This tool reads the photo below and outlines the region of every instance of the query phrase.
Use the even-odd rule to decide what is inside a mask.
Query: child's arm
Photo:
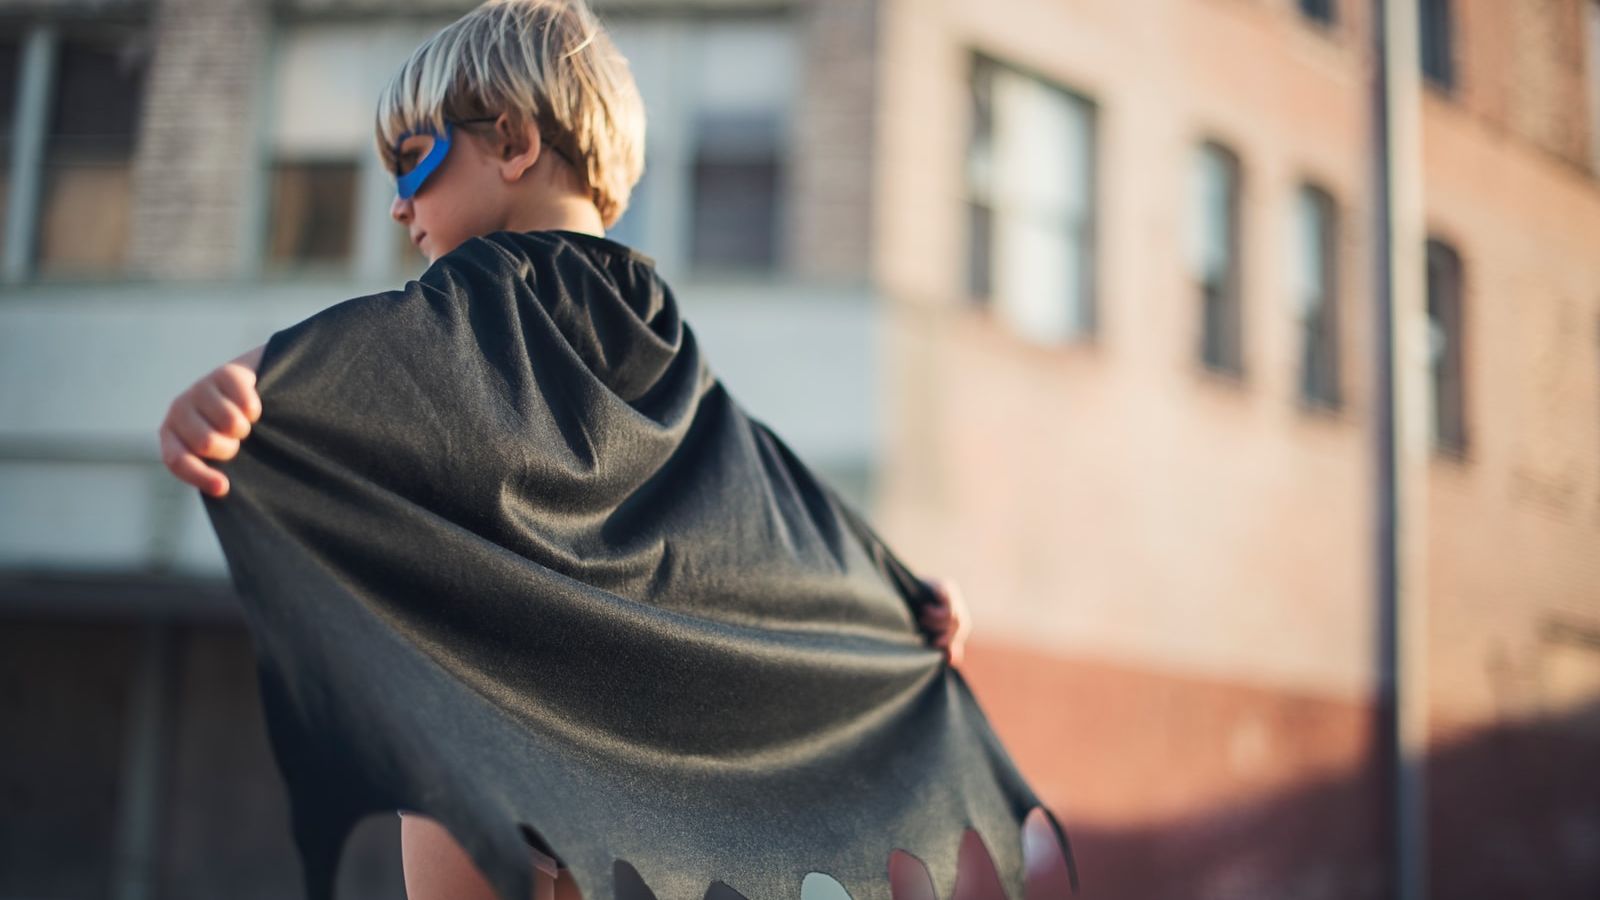
[[[256,375],[265,344],[244,353],[209,373],[173,400],[158,431],[162,461],[179,480],[197,487],[214,497],[224,496],[230,488],[226,476],[201,461],[201,457],[223,460],[236,456],[241,441],[261,415],[261,403],[255,387]]]
[[[964,644],[972,628],[971,618],[959,588],[954,581],[946,579],[926,578],[924,582],[931,588],[938,600],[938,604],[924,607],[920,615],[920,623],[933,639],[933,645],[944,648],[947,663],[952,666],[959,666],[963,658]]]
[[[918,626],[933,645],[942,648],[946,665],[958,666],[963,658],[965,642],[972,628],[971,618],[958,587],[949,579],[923,578],[914,574],[890,549],[847,500],[842,499],[823,482],[811,481],[834,499],[834,507],[867,551],[874,564],[907,600]],[[796,471],[805,471],[788,447],[762,423],[752,419],[756,426],[771,437],[779,451],[791,460]]]

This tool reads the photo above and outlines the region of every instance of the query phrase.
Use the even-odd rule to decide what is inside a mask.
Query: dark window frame
[[[1227,266],[1219,283],[1209,280],[1209,273],[1194,273],[1200,297],[1200,319],[1198,360],[1207,371],[1241,380],[1246,376],[1244,345],[1245,335],[1244,319],[1243,210],[1244,166],[1241,157],[1227,145],[1216,139],[1205,139],[1200,144],[1196,152],[1202,156],[1210,154],[1223,163],[1223,171],[1228,175],[1226,221]]]
[[[345,276],[354,273],[359,224],[358,213],[363,176],[361,160],[354,156],[282,153],[271,153],[267,161],[264,183],[265,195],[263,204],[265,227],[261,236],[260,255],[263,276],[267,278]],[[302,170],[310,179],[336,177],[349,179],[348,203],[341,213],[345,224],[341,252],[326,256],[306,255],[293,250],[286,255],[280,252],[279,242],[282,210],[278,207],[282,189],[280,179],[291,177],[290,170]],[[337,224],[320,215],[317,226],[327,230]],[[313,191],[315,199],[326,200],[326,191]]]
[[[1426,81],[1447,92],[1453,90],[1457,83],[1457,69],[1455,55],[1455,17],[1451,0],[1418,0],[1419,55],[1422,71]]]
[[[698,140],[688,168],[687,193],[689,204],[688,266],[700,277],[744,276],[769,276],[781,272],[784,259],[784,225],[789,166],[781,143],[733,154],[717,147],[715,141]],[[755,197],[763,197],[762,206],[755,205]]]
[[[19,28],[17,33],[0,39],[0,253],[4,250],[9,212],[10,174],[18,102],[23,88],[22,67],[23,49],[26,36]]]
[[[1432,401],[1431,433],[1434,450],[1442,456],[1464,458],[1470,445],[1467,414],[1465,334],[1466,328],[1465,297],[1466,274],[1461,254],[1447,240],[1431,236],[1427,241],[1425,254],[1427,318],[1429,323],[1430,394]],[[1443,352],[1434,360],[1434,343],[1442,331],[1444,342]]]
[[[978,196],[972,173],[973,159],[980,149],[992,161],[992,146],[995,132],[992,97],[992,74],[996,61],[982,53],[974,52],[969,57],[965,84],[969,95],[969,128],[962,156],[962,182],[967,214],[967,297],[976,306],[987,306],[992,296],[993,278],[993,230],[994,210],[988,196]]]
[[[1297,6],[1301,14],[1306,18],[1323,26],[1331,26],[1337,23],[1338,17],[1337,0],[1298,0]]]
[[[692,121],[690,132],[692,136],[686,183],[688,234],[685,261],[698,278],[774,277],[786,268],[790,184],[793,174],[786,123],[781,108],[733,114],[701,115]],[[759,194],[767,199],[760,217],[745,227],[733,227],[753,209],[740,206],[740,200]]]
[[[38,168],[32,173],[38,186],[31,218],[29,276],[37,282],[115,281],[128,275],[137,220],[134,205],[139,132],[147,104],[155,38],[149,21],[117,19],[103,21],[59,23],[49,74]],[[97,171],[110,172],[127,188],[120,207],[109,202],[103,192],[97,192],[98,220],[120,222],[120,242],[115,245],[115,256],[90,261],[69,252],[57,253],[63,247],[96,246],[96,241],[83,235],[79,217],[68,217],[66,227],[56,220],[59,204],[75,194],[66,186]],[[132,93],[113,103],[106,93],[108,84]],[[74,240],[55,245],[51,238],[70,234]],[[108,64],[114,75],[105,79]]]
[[[1590,154],[1590,171],[1593,176],[1600,179],[1600,0],[1585,0],[1582,18],[1582,56],[1586,58],[1586,84],[1589,94],[1588,101]]]
[[[1337,411],[1343,404],[1341,352],[1341,317],[1339,255],[1339,231],[1342,218],[1338,204],[1331,192],[1317,183],[1308,181],[1301,184],[1295,198],[1298,204],[1310,201],[1318,211],[1322,283],[1319,287],[1321,296],[1317,317],[1302,317],[1299,323],[1300,339],[1298,394],[1301,403],[1309,407]],[[1296,216],[1301,213],[1297,204]]]

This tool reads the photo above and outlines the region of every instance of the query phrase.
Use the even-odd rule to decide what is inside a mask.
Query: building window
[[[278,271],[320,267],[343,269],[352,263],[361,154],[372,153],[369,134],[377,92],[371,76],[359,77],[349,67],[364,60],[367,41],[356,30],[345,26],[301,25],[283,29],[277,46],[272,99],[272,127],[267,164],[267,236],[265,255],[269,267]]]
[[[270,230],[268,258],[277,265],[340,264],[350,261],[353,246],[354,212],[359,161],[351,159],[296,158],[292,157],[274,158],[270,178]]]
[[[130,27],[63,36],[57,57],[40,177],[36,269],[42,275],[78,277],[114,274],[123,268],[129,243],[132,193],[131,173],[149,51],[141,30]]]
[[[1326,24],[1331,24],[1335,21],[1336,9],[1335,0],[1299,0],[1299,8],[1306,17],[1315,21]]]
[[[1237,376],[1243,374],[1242,341],[1242,282],[1240,260],[1240,201],[1241,167],[1236,155],[1217,143],[1203,143],[1196,157],[1192,206],[1194,217],[1191,228],[1191,268],[1200,292],[1200,361],[1210,370]]]
[[[381,279],[416,269],[424,259],[411,244],[406,228],[390,220],[389,211],[394,195],[393,178],[383,171],[373,144],[373,117],[379,92],[415,46],[444,23],[407,21],[395,23],[301,23],[285,26],[277,35],[270,99],[270,124],[265,161],[266,193],[263,255],[267,268],[274,273],[320,271]]]
[[[785,155],[798,81],[798,49],[792,23],[782,17],[714,21],[694,29],[687,69],[696,74],[685,101],[690,111],[690,163],[687,171],[690,235],[687,260],[697,273],[772,273],[780,265],[784,211]]]
[[[1426,280],[1433,409],[1433,439],[1436,449],[1447,454],[1459,456],[1464,454],[1467,442],[1465,422],[1464,366],[1463,266],[1459,255],[1449,244],[1430,238],[1426,251]]]
[[[1097,331],[1094,184],[1096,112],[1090,101],[1064,87],[982,56],[974,56],[971,73],[971,130],[966,161],[969,290],[976,301],[991,306],[1006,325],[1024,338],[1044,344],[1089,337]]]
[[[1590,0],[1586,8],[1587,58],[1590,110],[1590,144],[1592,167],[1596,175],[1600,175],[1600,0]]]
[[[17,100],[20,87],[19,67],[20,63],[20,46],[17,40],[10,38],[0,39],[0,254],[4,253],[6,220],[8,220],[10,172],[12,162]]]
[[[1419,24],[1421,64],[1425,77],[1440,87],[1447,89],[1454,87],[1455,75],[1453,52],[1453,26],[1450,0],[1419,0]]]
[[[700,271],[773,271],[778,261],[778,225],[782,171],[780,152],[781,121],[774,111],[754,111],[741,113],[702,115],[696,126],[696,149],[690,180],[692,202],[690,258],[693,266]]]
[[[1305,184],[1297,194],[1294,217],[1293,296],[1300,336],[1300,397],[1307,405],[1336,408],[1340,405],[1339,322],[1337,295],[1337,222],[1333,198],[1320,188]]]
[[[618,49],[626,56],[647,111],[648,127],[645,170],[632,192],[627,210],[606,235],[654,258],[661,273],[708,280],[766,278],[779,273],[786,264],[788,202],[792,168],[789,161],[802,67],[797,23],[789,12],[737,13],[683,16],[628,12],[607,17],[605,24]],[[827,155],[838,151],[822,142],[814,152]]]

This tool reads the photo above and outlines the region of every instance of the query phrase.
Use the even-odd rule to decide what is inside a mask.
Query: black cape
[[[570,869],[586,900],[638,896],[691,900],[712,896],[797,900],[807,872],[831,874],[857,900],[890,900],[886,860],[899,847],[925,862],[939,898],[951,896],[964,829],[980,835],[1012,900],[1023,900],[1022,820],[1040,802],[1013,765],[964,681],[916,627],[915,612],[932,594],[845,503],[767,427],[742,409],[712,370],[650,258],[610,239],[569,231],[500,232],[467,240],[401,289],[345,300],[270,336],[257,373],[263,413],[235,458],[216,464],[232,481],[227,497],[202,496],[250,627],[269,739],[287,790],[309,900],[329,900],[345,837],[366,814],[405,808],[437,818],[454,834],[505,900],[530,897],[534,845]],[[1066,834],[1048,817],[1068,867]]]

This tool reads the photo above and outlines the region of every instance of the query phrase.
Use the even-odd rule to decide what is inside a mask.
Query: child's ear
[[[516,181],[536,163],[543,148],[537,126],[531,122],[524,123],[519,130],[503,113],[495,123],[496,133],[496,144],[503,176],[509,181]]]

